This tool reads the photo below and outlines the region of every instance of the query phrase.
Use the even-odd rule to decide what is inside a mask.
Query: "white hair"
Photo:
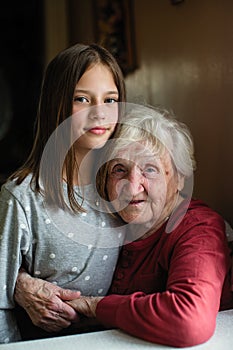
[[[116,138],[112,156],[116,155],[118,151],[132,142],[141,142],[154,153],[160,156],[162,156],[166,150],[169,152],[178,173],[185,177],[190,177],[195,169],[196,165],[194,157],[194,147],[191,134],[187,126],[176,119],[172,112],[169,111],[162,107],[157,107],[137,105],[127,103],[125,109],[123,118],[121,120],[115,135]]]

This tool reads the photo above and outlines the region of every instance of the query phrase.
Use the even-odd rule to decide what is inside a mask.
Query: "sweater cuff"
[[[118,328],[117,319],[117,311],[120,304],[124,303],[128,296],[116,295],[110,295],[105,297],[99,302],[98,302],[96,310],[96,317],[98,321],[106,327],[109,328]]]

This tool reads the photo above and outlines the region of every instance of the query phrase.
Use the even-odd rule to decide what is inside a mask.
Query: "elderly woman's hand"
[[[51,283],[38,278],[34,278],[22,270],[19,273],[15,290],[15,299],[18,304],[25,309],[31,319],[33,324],[49,332],[57,332],[79,321],[79,318],[75,310],[65,302],[76,299],[80,296],[80,292],[63,289]]]
[[[81,296],[80,298],[66,302],[68,304],[74,308],[78,313],[83,315],[89,318],[95,318],[96,316],[96,309],[98,302],[104,297],[95,297]]]

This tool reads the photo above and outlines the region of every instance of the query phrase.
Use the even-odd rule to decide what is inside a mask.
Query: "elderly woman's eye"
[[[118,178],[121,178],[125,176],[127,172],[127,170],[122,164],[118,164],[114,166],[111,171],[111,175]]]
[[[157,176],[159,172],[158,168],[151,166],[147,166],[149,167],[146,167],[143,171],[144,176],[148,178],[153,178]]]

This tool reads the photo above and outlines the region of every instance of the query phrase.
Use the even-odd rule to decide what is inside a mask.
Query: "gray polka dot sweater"
[[[92,185],[84,186],[84,195],[78,187],[75,188],[78,197],[84,196],[83,206],[87,212],[75,215],[57,208],[48,207],[45,203],[43,196],[32,191],[29,176],[18,186],[12,181],[2,186],[0,197],[0,342],[5,343],[19,340],[20,336],[14,316],[14,299],[13,295],[19,267],[23,265],[32,276],[38,277],[58,285],[62,287],[80,291],[84,295],[105,295],[109,288],[118,257],[120,247],[124,238],[124,230],[120,222],[112,217],[100,208]],[[66,184],[64,190],[66,196]]]

